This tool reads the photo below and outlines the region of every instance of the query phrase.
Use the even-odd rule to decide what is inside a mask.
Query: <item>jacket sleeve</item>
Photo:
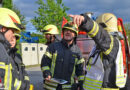
[[[19,70],[21,74],[20,76],[21,80],[21,84],[20,89],[22,89],[29,90],[30,86],[30,80],[26,70],[25,69],[25,65],[23,64],[21,55],[16,53],[15,56],[15,60],[17,63],[17,65],[18,63],[21,70]],[[15,78],[15,82],[17,79],[18,78]]]
[[[49,44],[48,48],[47,48],[45,53],[42,58],[41,63],[41,69],[43,73],[43,77],[45,78],[49,75],[51,75],[50,68],[51,68],[52,54],[52,46],[50,45]]]
[[[112,63],[113,61],[114,60],[116,55],[117,55],[119,44],[116,38],[111,35],[105,30],[104,30],[102,26],[97,24],[95,21],[91,20],[88,16],[84,15],[82,15],[86,18],[85,19],[80,26],[79,29],[85,30],[88,34],[95,42],[97,45],[101,50],[106,57],[107,55],[108,61],[109,59]]]
[[[76,63],[76,74],[78,77],[78,81],[83,81],[84,79],[84,61],[85,61],[83,57],[82,56],[80,49],[78,47],[77,51],[78,49],[78,59]]]
[[[11,77],[11,70],[12,68],[10,64],[8,64],[9,60],[9,56],[8,56],[7,52],[2,43],[0,43],[0,76],[2,88],[7,88],[11,89],[11,83],[8,82],[11,82],[11,78],[7,78],[7,77]],[[8,71],[8,72],[7,73],[7,71]]]

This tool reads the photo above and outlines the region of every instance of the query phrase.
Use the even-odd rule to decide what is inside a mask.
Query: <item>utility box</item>
[[[21,43],[21,51],[23,62],[25,65],[33,65],[38,64],[37,55],[37,44],[35,43]]]
[[[41,60],[46,50],[47,46],[48,45],[42,44],[38,44],[38,64],[41,64]]]
[[[44,55],[45,51],[46,51],[47,45],[38,43],[21,43],[21,51],[23,62],[25,65],[32,65],[41,64],[41,60],[43,55]]]

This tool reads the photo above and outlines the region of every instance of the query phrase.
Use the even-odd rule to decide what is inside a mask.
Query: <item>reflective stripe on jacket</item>
[[[29,78],[27,74],[25,74],[25,68],[22,67],[20,59],[17,58],[17,55],[14,54],[17,52],[12,52],[10,53],[14,55],[9,55],[9,52],[6,52],[9,50],[9,46],[8,48],[4,46],[6,46],[6,43],[4,43],[5,40],[4,39],[2,43],[2,39],[1,41],[2,38],[0,38],[0,76],[3,86],[2,88],[6,90],[6,89],[9,90],[29,90],[30,83]],[[15,57],[12,57],[13,56]]]
[[[103,81],[101,81],[102,83],[102,87],[104,88],[108,87],[111,88],[115,88],[122,87],[122,85],[117,85],[116,81],[118,81],[116,77],[117,72],[119,72],[119,71],[116,66],[117,66],[116,63],[117,65],[116,61],[121,61],[122,59],[121,57],[120,60],[117,60],[118,55],[120,46],[117,38],[111,35],[105,30],[103,29],[101,25],[99,25],[95,22],[89,18],[90,17],[84,15],[85,19],[82,23],[80,27],[79,28],[79,29],[84,30],[88,33],[91,38],[92,36],[92,38],[95,42],[99,50],[101,50],[102,57],[101,58],[104,70],[104,74]],[[91,69],[90,66],[89,69]],[[123,83],[124,85],[124,80]],[[88,88],[87,90],[89,90]],[[119,62],[118,63],[119,65]]]
[[[71,88],[69,87],[74,83],[74,79],[75,75],[77,75],[79,79],[80,80],[84,80],[83,71],[83,64],[84,60],[81,55],[80,49],[74,44],[70,46],[67,46],[66,42],[63,40],[60,42],[56,42],[48,46],[47,50],[42,59],[41,65],[41,69],[43,72],[43,76],[45,72],[46,74],[46,71],[51,72],[53,78],[62,79],[66,80],[66,82],[67,80],[69,85],[62,85],[62,89],[64,87],[69,88],[67,87]],[[49,84],[48,87],[49,89]],[[47,85],[46,86],[47,88]]]

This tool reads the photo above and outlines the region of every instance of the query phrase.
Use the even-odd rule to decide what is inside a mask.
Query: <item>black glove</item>
[[[76,83],[72,84],[71,90],[78,90],[78,85],[79,84]]]
[[[78,86],[80,90],[84,90],[83,87],[83,81],[79,81]]]
[[[46,78],[50,75],[51,76],[52,76],[50,71],[48,70],[47,70],[43,72],[43,77]]]

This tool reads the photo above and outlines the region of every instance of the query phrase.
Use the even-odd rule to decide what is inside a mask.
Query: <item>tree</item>
[[[124,25],[128,39],[129,43],[130,43],[130,23],[128,23],[124,24]]]
[[[25,16],[21,14],[20,10],[15,6],[17,5],[13,5],[12,9],[19,17],[22,25],[26,26],[27,22],[25,19]]]
[[[3,7],[7,8],[12,9],[13,5],[12,0],[3,0],[2,3],[2,7]]]
[[[39,30],[43,29],[44,26],[48,24],[53,24],[57,26],[60,31],[61,29],[62,20],[63,16],[68,19],[69,19],[69,18],[66,13],[67,10],[68,12],[69,8],[66,7],[62,2],[62,0],[43,0],[45,1],[41,0],[39,0],[35,3],[39,4],[39,7],[37,11],[34,12],[38,15],[34,17],[31,21],[33,25],[34,25],[37,30]]]

